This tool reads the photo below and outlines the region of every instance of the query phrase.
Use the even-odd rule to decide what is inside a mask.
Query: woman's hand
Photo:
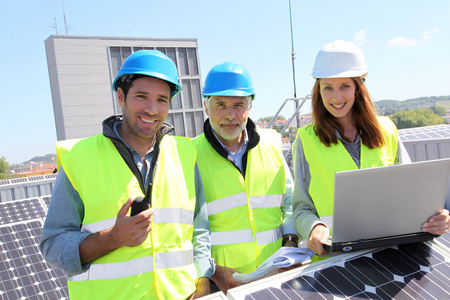
[[[431,217],[428,222],[423,225],[422,230],[424,232],[426,232],[437,235],[441,235],[449,232],[450,230],[450,220],[449,211],[445,209],[444,209],[439,212],[441,213]]]
[[[322,224],[317,224],[313,229],[307,242],[307,245],[309,249],[310,249],[318,255],[324,255],[329,253],[330,252],[326,251],[323,245],[326,243],[329,236],[329,230],[327,227]]]

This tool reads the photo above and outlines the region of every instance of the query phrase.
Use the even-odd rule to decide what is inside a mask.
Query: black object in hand
[[[149,204],[145,199],[144,197],[136,197],[132,203],[130,216],[133,216],[147,209],[149,209],[150,205]]]

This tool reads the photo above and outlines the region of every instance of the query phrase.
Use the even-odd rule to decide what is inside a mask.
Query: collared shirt
[[[358,168],[360,168],[360,154],[361,150],[360,137],[359,132],[357,135],[354,142],[352,143],[349,142],[343,138],[338,130],[336,128],[336,132],[337,136],[342,143],[349,154],[355,163]]]
[[[154,144],[148,151],[144,157],[144,162],[142,159],[140,154],[134,149],[127,144],[122,138],[119,133],[119,131],[122,125],[122,122],[116,122],[113,129],[116,135],[132,153],[133,160],[135,164],[138,168],[142,175],[144,186],[147,188],[151,180],[152,175],[149,175],[150,171],[150,167],[153,157]],[[144,163],[145,160],[145,165]]]
[[[240,148],[235,152],[230,151],[220,140],[217,136],[214,130],[212,131],[214,135],[224,149],[228,154],[228,160],[235,163],[238,167],[241,172],[241,174],[244,170],[242,169],[243,167],[242,159],[247,149],[248,141],[249,141],[247,131],[248,130],[244,129],[244,142]]]
[[[84,216],[84,206],[79,194],[75,189],[65,173],[61,166],[54,187],[40,242],[40,250],[47,262],[54,266],[62,269],[71,275],[85,271],[90,267],[91,263],[82,265],[80,261],[79,246],[90,233],[80,231],[82,220]],[[196,164],[195,171],[196,205],[194,215],[193,231],[194,262],[199,277],[206,277],[210,278],[214,273],[215,269],[215,261],[210,255],[210,232],[205,199],[200,173]],[[152,158],[152,149],[146,155],[144,159],[149,159],[148,164],[149,166]],[[146,171],[144,176],[146,184],[152,179]],[[134,153],[135,149],[129,148],[132,151],[134,160],[139,169]],[[141,166],[141,172],[145,171],[145,167]],[[117,138],[121,139],[116,130]],[[139,162],[142,162],[139,154]]]

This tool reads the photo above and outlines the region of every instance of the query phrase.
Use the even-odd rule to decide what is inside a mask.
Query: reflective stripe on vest
[[[138,297],[165,299],[186,298],[195,291],[196,269],[193,263],[193,250],[192,239],[195,202],[195,189],[194,176],[196,150],[187,138],[165,136],[161,142],[152,193],[152,206],[154,213],[151,232],[143,243],[135,247],[121,247],[94,261],[91,265],[88,272],[73,276],[74,281],[68,281],[70,298],[115,299],[118,294]],[[85,207],[85,212],[82,226],[84,231],[95,232],[113,227],[119,208],[131,197],[144,196],[138,182],[110,140],[102,135],[98,135],[75,144],[62,162],[65,171],[74,188],[78,191]],[[114,282],[108,284],[108,280]]]
[[[99,280],[114,279],[137,275],[144,273],[153,271],[153,256],[147,256],[128,261],[115,263],[101,264],[95,264],[86,272],[71,276],[69,280],[74,281]],[[187,251],[160,253],[155,254],[155,268],[160,269],[182,267],[189,265],[193,263],[193,250],[187,250]]]
[[[193,225],[194,212],[193,211],[176,208],[161,208],[157,209],[154,209],[153,219],[153,223],[157,224],[158,223],[162,224],[165,223],[178,223],[182,224]],[[81,231],[93,233],[108,229],[114,226],[116,219],[117,218],[113,218],[89,224],[82,224]]]
[[[210,216],[216,214],[238,207],[242,206],[247,205],[247,193],[241,193],[239,194],[233,195],[219,199],[215,201],[207,203],[208,215]],[[260,208],[281,207],[284,202],[284,195],[264,195],[260,196],[253,196],[249,197],[250,208],[254,209],[256,208]]]
[[[281,247],[282,229],[282,214],[281,207],[284,201],[285,185],[285,172],[282,160],[281,139],[279,134],[272,132],[265,132],[260,134],[261,138],[259,144],[254,148],[248,151],[246,175],[245,179],[237,168],[229,161],[221,156],[216,152],[203,134],[192,140],[198,151],[197,162],[201,172],[211,229],[211,248],[212,256],[219,265],[237,269],[240,272],[250,272]]]

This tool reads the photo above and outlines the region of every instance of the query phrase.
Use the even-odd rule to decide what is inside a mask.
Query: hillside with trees
[[[447,114],[447,110],[450,110],[450,96],[434,96],[430,97],[421,97],[402,101],[396,100],[386,100],[376,101],[375,104],[377,111],[379,115],[389,116],[399,129],[437,125],[447,123],[444,118]]]
[[[441,96],[421,97],[402,101],[396,100],[385,100],[375,101],[375,104],[378,114],[388,116],[393,114],[399,111],[403,111],[420,109],[424,109],[436,107],[442,107],[445,115],[445,111],[450,109],[450,95],[448,96]]]

